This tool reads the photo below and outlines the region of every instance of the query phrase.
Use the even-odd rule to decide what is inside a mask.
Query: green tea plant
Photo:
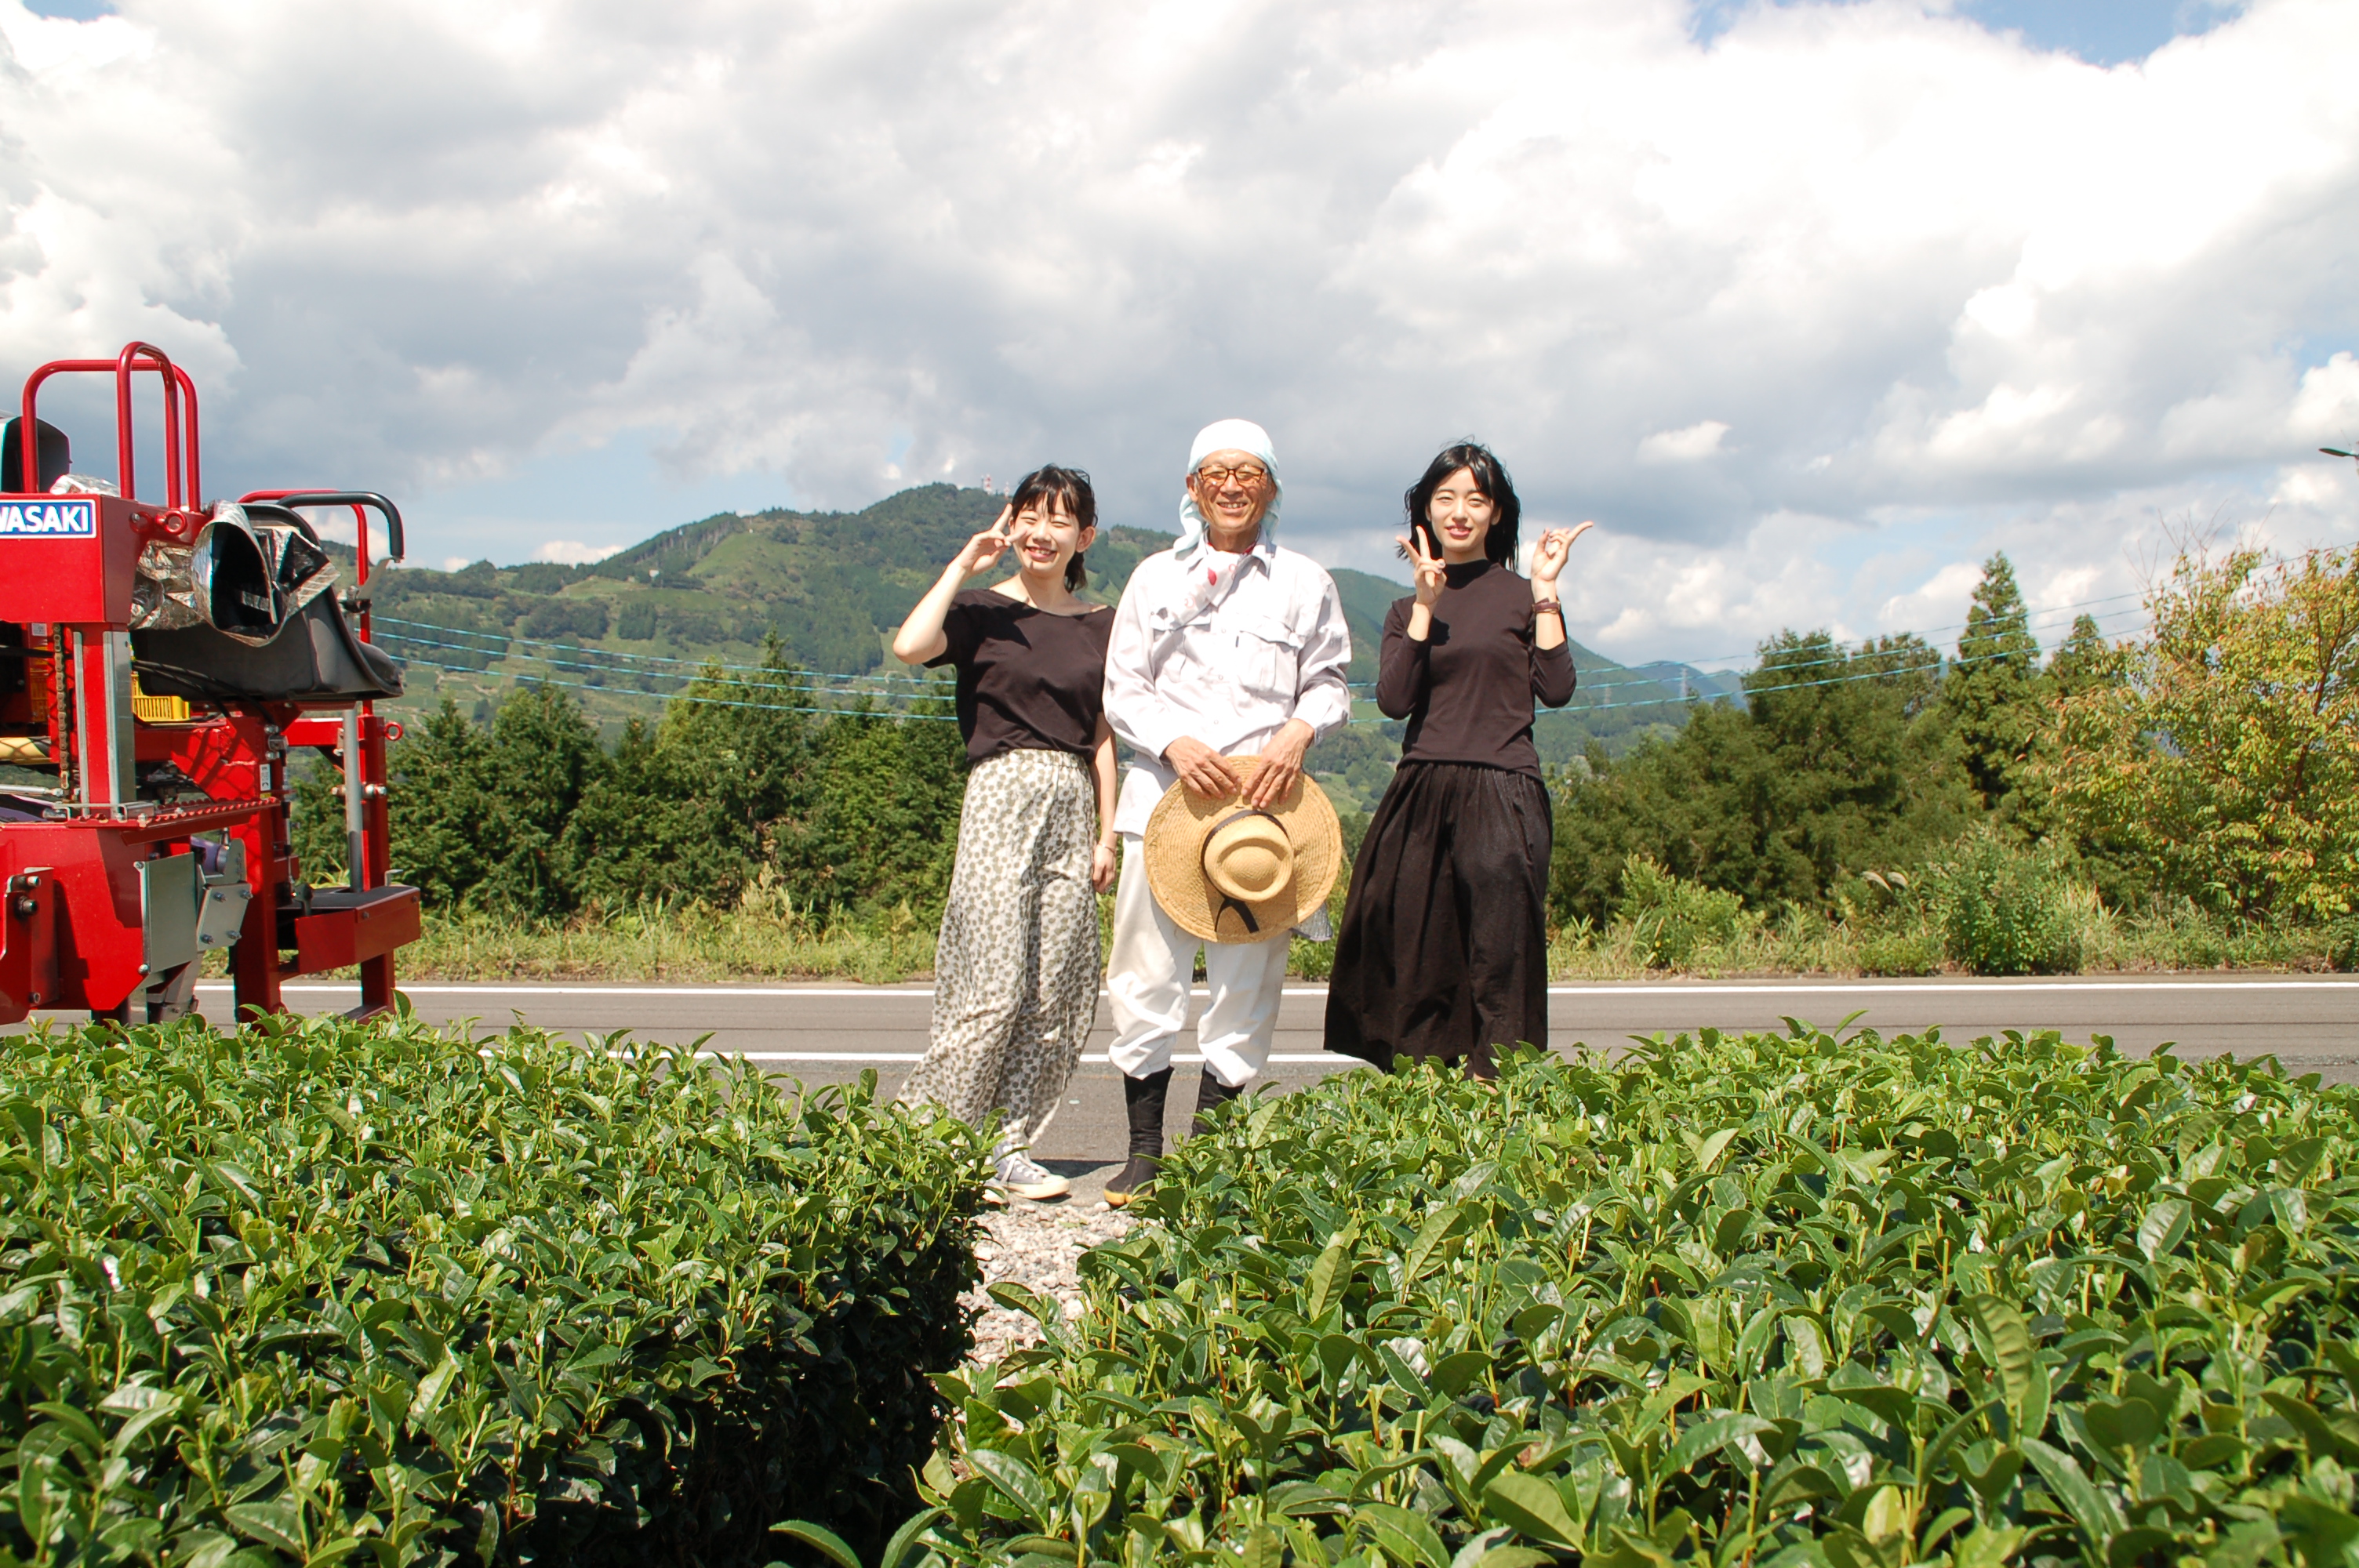
[[[1243,1101],[1173,1155],[1143,1210],[1156,1222],[1084,1257],[1089,1308],[1078,1322],[1006,1285],[994,1293],[1036,1313],[1045,1339],[992,1369],[938,1379],[962,1414],[924,1475],[929,1504],[890,1545],[887,1563],[1235,1563],[1512,1568],[1577,1557],[1600,1568],[2063,1565],[2343,1563],[2359,1537],[2359,1355],[2350,1337],[2359,1211],[2352,1091],[2284,1078],[2272,1064],[2140,1059],[2045,1033],[1973,1044],[1795,1026],[1786,1034],[1658,1039],[1614,1060],[1519,1058],[1494,1088],[1429,1075],[1345,1075],[1311,1092]]]
[[[0,1044],[0,1563],[182,1564],[754,1562],[771,1555],[770,1519],[805,1511],[863,1541],[908,1510],[908,1473],[931,1448],[940,1406],[926,1375],[956,1366],[969,1340],[957,1297],[975,1278],[971,1233],[983,1170],[975,1134],[878,1106],[873,1085],[787,1093],[744,1067],[614,1038],[592,1047],[523,1027],[472,1039],[401,1021],[366,1023],[273,1020],[232,1035],[201,1027],[36,1029]]]

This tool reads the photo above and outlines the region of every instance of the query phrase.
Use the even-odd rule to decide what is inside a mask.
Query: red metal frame
[[[167,507],[177,511],[184,505],[182,462],[185,459],[185,505],[195,506],[201,492],[199,456],[197,394],[192,380],[159,350],[139,341],[127,344],[115,360],[83,359],[52,362],[38,368],[27,379],[22,391],[19,434],[25,462],[21,473],[35,478],[38,473],[37,402],[39,386],[56,373],[113,372],[116,378],[118,490],[125,500],[136,499],[132,406],[132,374],[141,367],[158,372],[163,384],[167,453]],[[179,422],[180,400],[186,400],[188,414],[187,443],[183,449]]]
[[[27,483],[38,483],[38,392],[56,373],[108,373],[115,376],[117,497],[0,496],[35,518],[32,530],[0,529],[0,620],[22,627],[27,685],[16,724],[17,744],[45,745],[60,782],[59,804],[44,821],[0,823],[0,1024],[22,1019],[30,1010],[82,1009],[121,1019],[164,978],[152,973],[143,889],[155,860],[192,853],[193,836],[220,830],[243,846],[249,898],[232,959],[239,1016],[283,1009],[282,982],[296,976],[358,966],[364,1017],[395,1004],[395,952],[419,933],[418,892],[390,882],[386,747],[401,728],[376,716],[373,704],[197,703],[186,722],[145,722],[132,714],[129,628],[133,568],[147,542],[190,543],[204,523],[197,394],[192,380],[158,349],[135,341],[113,360],[65,360],[40,366],[25,381],[20,429]],[[346,753],[345,778],[361,797],[347,888],[309,889],[290,843],[287,753],[303,745]],[[153,372],[162,389],[166,492],[162,507],[136,500],[132,412],[133,375]],[[138,799],[139,765],[169,762],[205,797],[200,805],[171,806]],[[355,504],[360,584],[369,577],[368,509]],[[304,491],[252,492],[245,501],[276,501]],[[371,636],[364,609],[358,635]]]

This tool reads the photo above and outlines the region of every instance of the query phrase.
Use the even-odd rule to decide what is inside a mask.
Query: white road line
[[[715,1049],[701,1053],[709,1057],[764,1061],[818,1063],[915,1063],[922,1060],[924,1053],[735,1052]],[[1354,1059],[1330,1053],[1275,1054],[1266,1059],[1273,1064],[1304,1064],[1325,1063],[1353,1065],[1363,1065]],[[1171,1059],[1176,1064],[1201,1064],[1204,1058],[1199,1054],[1174,1054]],[[1083,1054],[1079,1060],[1085,1064],[1107,1064],[1110,1058],[1103,1053]]]
[[[2359,989],[2359,979],[2348,979],[2209,980],[2076,980],[1923,983],[1899,982],[1785,982],[1745,984],[1642,983],[1549,988],[1549,996],[1804,994],[1881,994],[1902,995],[1951,994],[2006,995],[2038,992],[2315,989]]]
[[[805,988],[736,986],[687,987],[513,984],[398,984],[397,991],[413,996],[439,995],[632,996],[664,997],[892,997],[931,998],[933,989],[897,989],[879,987],[839,988]],[[288,985],[281,988],[285,995],[357,995],[357,983],[335,985]],[[228,982],[203,982],[196,988],[199,991],[232,992],[234,986]]]
[[[1740,983],[1637,982],[1549,987],[1548,994],[1561,997],[1866,994],[1904,996],[1950,994],[1990,996],[2058,992],[2279,990],[2359,989],[2359,978],[2198,980],[2069,980],[1952,982],[1769,982]],[[509,996],[816,998],[932,998],[933,988],[563,985],[474,983],[402,985],[397,989],[411,996]],[[287,985],[282,990],[288,995],[357,995],[357,985]],[[1287,988],[1287,997],[1324,998],[1326,987]],[[204,982],[196,988],[200,992],[228,993],[234,988],[229,982]]]

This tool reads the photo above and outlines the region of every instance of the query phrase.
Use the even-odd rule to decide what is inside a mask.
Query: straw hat
[[[1201,796],[1175,783],[1157,805],[1143,837],[1147,875],[1156,901],[1178,925],[1206,941],[1245,945],[1278,939],[1324,904],[1335,881],[1343,859],[1340,827],[1332,805],[1314,780],[1305,773],[1266,810],[1248,806],[1240,795],[1216,799]],[[1261,764],[1258,756],[1227,758],[1248,784]]]

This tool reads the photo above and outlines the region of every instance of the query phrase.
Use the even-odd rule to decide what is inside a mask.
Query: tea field
[[[983,1168],[975,1134],[878,1108],[870,1083],[802,1096],[671,1050],[582,1046],[523,1027],[471,1038],[413,1023],[277,1020],[229,1035],[193,1023],[135,1030],[38,1028],[0,1044],[0,1564],[179,1565],[756,1563],[774,1555],[773,1520],[808,1512],[858,1540],[878,1540],[912,1508],[909,1476],[934,1445],[940,1404],[925,1376],[959,1364]]]
[[[0,1564],[826,1564],[884,1568],[1175,1563],[1436,1568],[2314,1568],[2359,1563],[2354,1093],[2257,1063],[2139,1058],[2047,1033],[1965,1043],[1815,1029],[1647,1042],[1613,1057],[1516,1058],[1495,1087],[1425,1074],[1349,1074],[1301,1093],[1242,1099],[1174,1154],[1127,1236],[1083,1255],[1082,1315],[1014,1283],[992,1295],[1038,1321],[1038,1341],[987,1367],[965,1362],[984,1141],[959,1125],[876,1104],[873,1081],[811,1093],[678,1052],[511,1031],[441,1033],[408,1020],[32,1031],[0,1044]]]
[[[1347,1075],[1309,1093],[1243,1101],[1175,1156],[1134,1233],[1083,1258],[1089,1310],[1076,1322],[1035,1301],[1043,1340],[994,1369],[937,1379],[960,1412],[922,1476],[929,1505],[889,1544],[886,1563],[1377,1564],[1508,1568],[1575,1559],[1604,1568],[1868,1568],[2353,1563],[2359,1540],[2359,1350],[2351,1335],[2359,1215],[2351,1091],[2284,1077],[2269,1064],[2138,1059],[2043,1033],[1973,1044],[1795,1027],[1784,1035],[1680,1037],[1608,1060],[1521,1060],[1495,1089],[1430,1076]]]

